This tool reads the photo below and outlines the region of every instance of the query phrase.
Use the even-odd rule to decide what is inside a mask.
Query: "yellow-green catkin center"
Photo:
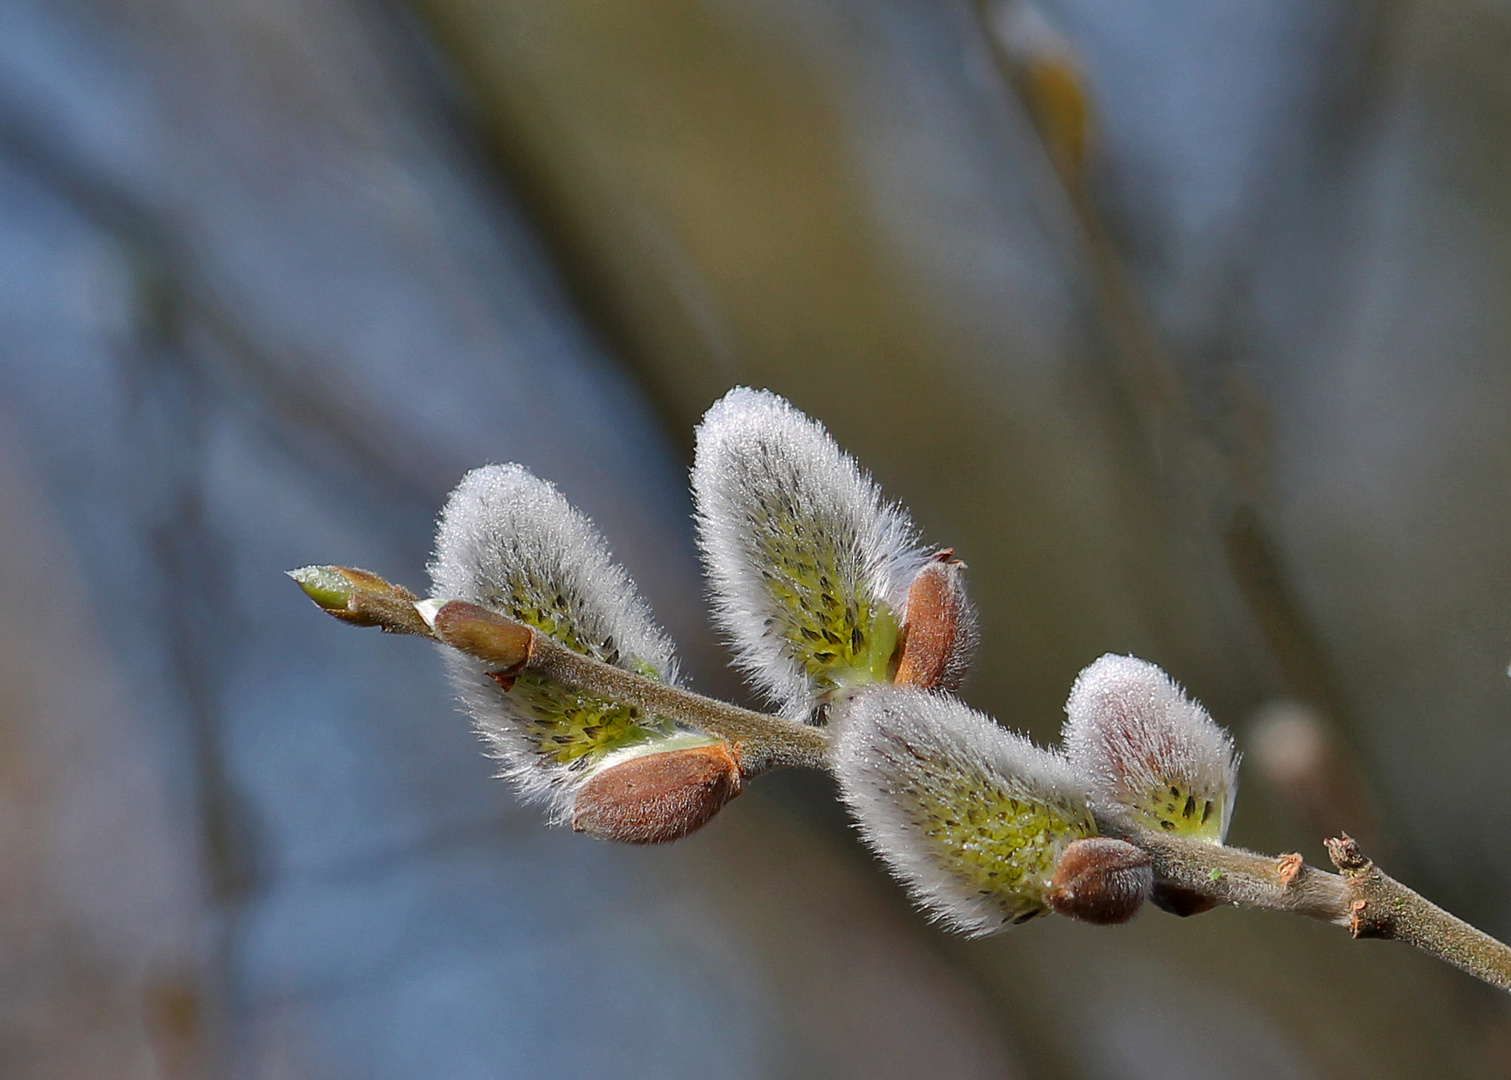
[[[971,772],[933,770],[918,774],[898,793],[916,804],[922,832],[947,871],[999,907],[1011,922],[1023,922],[1048,910],[1044,898],[1055,867],[1065,848],[1076,839],[1097,835],[1095,823],[1086,807],[1068,799],[1048,798],[1002,788],[1000,780]]]
[[[1196,790],[1191,785],[1177,781],[1169,781],[1151,789],[1134,801],[1133,807],[1162,831],[1213,843],[1220,843],[1223,837],[1224,796],[1220,793]]]
[[[521,675],[507,693],[527,712],[532,733],[539,746],[541,755],[554,763],[581,767],[594,763],[609,752],[675,733],[672,725],[664,719],[649,717],[637,708],[584,692],[535,675]]]
[[[506,693],[528,725],[543,760],[577,769],[592,765],[614,750],[675,734],[674,724],[664,718],[646,714],[640,709],[533,674],[518,676]],[[529,625],[575,651],[658,680],[663,675],[638,657],[624,657],[613,636],[591,637],[583,630],[588,621],[580,598],[574,603],[563,591],[540,587],[539,583],[513,582],[508,593],[497,592],[485,597],[485,603],[509,617]]]
[[[788,521],[773,521],[755,537],[763,585],[772,601],[773,629],[786,643],[788,653],[806,674],[818,695],[860,683],[889,680],[898,641],[897,622],[889,606],[869,590],[855,556],[853,538],[836,537],[820,523],[804,522],[801,530]]]

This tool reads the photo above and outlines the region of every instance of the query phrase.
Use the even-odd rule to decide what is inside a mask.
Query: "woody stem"
[[[824,768],[829,739],[823,730],[786,719],[746,709],[633,673],[573,651],[548,636],[536,633],[533,652],[524,670],[540,673],[558,681],[617,700],[725,738],[736,748],[743,775],[750,776],[784,764]]]
[[[1204,843],[1108,823],[1108,831],[1144,848],[1151,855],[1156,879],[1231,906],[1299,914],[1344,927],[1356,938],[1398,939],[1453,965],[1495,987],[1511,993],[1511,948],[1430,902],[1376,867],[1347,835],[1326,841],[1329,857],[1340,872],[1335,874],[1305,864],[1299,855],[1265,856],[1241,849]]]

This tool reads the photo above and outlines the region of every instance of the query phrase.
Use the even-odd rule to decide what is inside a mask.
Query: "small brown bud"
[[[529,627],[476,604],[454,600],[441,605],[435,612],[432,625],[436,635],[443,642],[491,665],[499,675],[512,679],[522,671],[529,661],[533,647],[534,631]]]
[[[1372,865],[1371,860],[1364,855],[1357,841],[1347,833],[1342,833],[1338,837],[1326,839],[1324,843],[1332,862],[1341,872],[1356,872],[1368,870]]]
[[[908,589],[907,616],[894,683],[926,689],[958,690],[967,673],[976,645],[976,623],[974,611],[967,598],[963,579],[964,563],[953,558],[953,549],[947,548],[938,552],[918,573]]]
[[[1217,906],[1218,901],[1199,892],[1180,886],[1159,883],[1154,886],[1150,899],[1160,909],[1179,917],[1188,917],[1201,914],[1211,910]]]
[[[741,791],[741,775],[737,758],[728,745],[721,744],[650,753],[604,768],[586,781],[574,799],[571,829],[613,841],[647,844],[676,840],[699,829]]]
[[[1059,914],[1098,925],[1120,924],[1130,920],[1151,892],[1153,877],[1149,854],[1132,844],[1108,837],[1093,837],[1074,841],[1068,846],[1057,864],[1046,899],[1050,907]]]

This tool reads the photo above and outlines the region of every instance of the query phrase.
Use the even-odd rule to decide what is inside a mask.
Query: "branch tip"
[[[1345,832],[1338,837],[1325,839],[1324,843],[1330,859],[1337,868],[1346,875],[1366,872],[1373,867],[1372,861],[1363,854],[1357,842]]]
[[[376,626],[387,632],[433,637],[429,627],[415,609],[416,595],[403,586],[391,583],[374,573],[357,568],[336,566],[307,566],[286,572],[315,604],[332,617],[359,626]]]

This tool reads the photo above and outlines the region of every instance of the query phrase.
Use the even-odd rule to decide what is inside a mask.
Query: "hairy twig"
[[[1355,938],[1384,938],[1404,941],[1465,971],[1498,988],[1511,992],[1511,948],[1435,905],[1381,871],[1359,851],[1358,845],[1347,834],[1326,842],[1330,857],[1349,887],[1351,897],[1349,929]]]
[[[1502,990],[1511,991],[1511,948],[1434,905],[1375,866],[1348,835],[1326,841],[1329,856],[1340,872],[1335,874],[1307,865],[1297,853],[1271,857],[1240,849],[1123,827],[1114,822],[1099,822],[1105,832],[1127,839],[1151,853],[1156,878],[1219,903],[1244,908],[1299,914],[1347,928],[1354,937],[1402,940]]]
[[[547,635],[481,607],[460,601],[451,601],[436,607],[431,622],[439,640],[493,666],[507,679],[527,672],[542,675],[564,684],[634,706],[727,739],[736,748],[742,775],[750,776],[784,764],[823,768],[829,740],[822,729],[742,708],[620,668],[571,649]]]
[[[471,603],[418,601],[414,594],[367,571],[338,567],[307,567],[289,573],[313,601],[330,615],[355,625],[376,626],[387,632],[430,637],[488,664],[497,678],[509,680],[529,672],[633,706],[729,740],[736,751],[743,776],[752,776],[783,764],[823,768],[830,740],[822,729],[743,708],[620,668],[575,651],[535,629]]]
[[[576,652],[540,633],[534,634],[535,649],[527,668],[572,686],[598,693],[727,739],[738,749],[742,775],[750,776],[784,764],[823,768],[830,740],[823,730],[790,720],[742,708],[624,670]]]

